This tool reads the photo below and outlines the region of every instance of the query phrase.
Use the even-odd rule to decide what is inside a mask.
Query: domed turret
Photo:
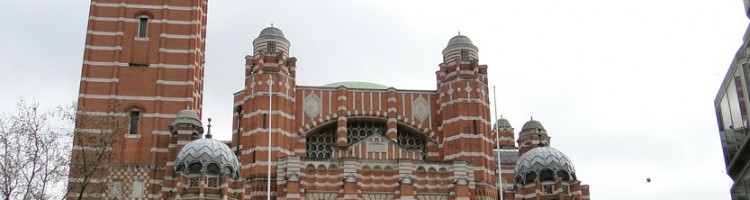
[[[171,123],[171,127],[180,124],[186,124],[193,125],[198,127],[202,127],[202,123],[199,118],[196,112],[192,110],[187,109],[181,111],[177,114],[175,120]]]
[[[290,43],[285,37],[282,31],[275,27],[267,27],[261,31],[258,37],[253,41],[254,50],[255,54],[263,52],[267,54],[275,54],[281,52],[285,55],[288,55]]]
[[[535,135],[547,135],[547,133],[545,129],[540,122],[532,119],[524,124],[521,130],[519,137],[523,138],[524,136]]]
[[[566,155],[554,148],[550,147],[536,147],[523,154],[518,160],[515,167],[515,171],[516,183],[521,183],[526,184],[531,183],[538,179],[541,181],[551,181],[557,178],[566,181],[576,180],[575,169],[571,160]]]
[[[448,44],[444,50],[443,49],[444,62],[448,62],[458,58],[462,61],[469,61],[473,59],[477,59],[478,51],[478,47],[474,46],[470,39],[466,36],[458,34],[460,35],[455,36],[449,40]]]
[[[175,161],[175,171],[183,173],[198,173],[205,172],[209,174],[228,174],[235,178],[240,165],[238,159],[230,148],[225,144],[217,140],[204,138],[202,139],[195,140],[185,145],[178,154]]]
[[[501,118],[497,120],[495,126],[499,128],[512,128],[511,124],[510,123],[507,119]]]

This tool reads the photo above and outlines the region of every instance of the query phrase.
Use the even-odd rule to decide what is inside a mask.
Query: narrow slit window
[[[131,110],[130,113],[130,120],[129,131],[128,133],[132,135],[138,134],[139,124],[140,115],[140,111],[138,110]]]
[[[141,17],[139,18],[138,19],[138,26],[139,24],[138,31],[138,37],[141,38],[146,38],[147,36],[148,28],[148,24],[149,18],[145,17]]]
[[[473,120],[472,123],[473,121],[473,134],[476,135],[478,134],[477,127],[477,120]]]

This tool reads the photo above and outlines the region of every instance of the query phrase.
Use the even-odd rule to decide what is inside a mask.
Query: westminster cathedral
[[[236,66],[237,73],[244,71],[244,88],[233,93],[233,106],[225,111],[233,116],[231,141],[221,141],[212,138],[210,119],[202,117],[204,71],[205,46],[208,0],[153,1],[149,0],[91,0],[78,101],[78,117],[111,117],[124,121],[116,127],[109,127],[118,139],[109,149],[109,159],[93,174],[76,167],[86,165],[84,158],[91,154],[80,147],[95,144],[89,139],[99,137],[93,127],[77,123],[69,183],[71,190],[83,188],[83,199],[279,199],[337,200],[343,199],[386,200],[396,199],[407,200],[585,200],[589,199],[589,187],[580,181],[571,159],[552,145],[550,138],[555,132],[546,130],[540,121],[531,118],[518,130],[506,119],[491,120],[488,66],[479,62],[479,49],[466,35],[457,35],[444,41],[441,63],[435,69],[437,90],[402,90],[381,84],[351,81],[314,86],[296,84],[298,60],[291,48],[294,38],[286,38],[282,30],[276,27],[260,27],[242,66]]]

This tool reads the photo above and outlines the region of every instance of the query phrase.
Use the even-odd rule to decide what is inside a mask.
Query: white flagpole
[[[272,120],[272,88],[273,82],[272,77],[269,73],[269,83],[268,81],[269,89],[269,99],[268,120],[268,146],[267,150],[268,154],[267,167],[267,200],[271,200],[271,164],[272,138],[271,140],[272,134]]]
[[[500,198],[500,200],[504,200],[503,194],[502,171],[501,164],[499,138],[499,127],[497,123],[498,119],[497,117],[498,109],[497,111],[496,89],[494,85],[493,86],[493,93],[495,117],[495,131],[496,141],[497,157],[498,179],[498,190]]]

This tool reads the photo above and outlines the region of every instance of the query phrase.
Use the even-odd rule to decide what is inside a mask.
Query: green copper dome
[[[389,88],[389,86],[373,83],[364,82],[350,81],[347,81],[343,82],[339,82],[331,83],[321,86],[322,87],[327,87],[336,88],[342,86],[349,88],[364,89],[385,89]]]

